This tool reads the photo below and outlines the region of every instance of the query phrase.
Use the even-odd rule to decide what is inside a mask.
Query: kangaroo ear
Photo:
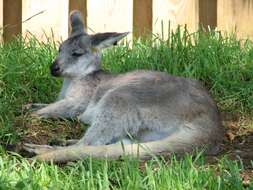
[[[96,48],[99,49],[101,49],[112,46],[112,45],[116,45],[118,41],[125,37],[129,32],[121,33],[111,32],[107,32],[109,33],[99,33],[92,35],[90,35],[91,39],[91,45]]]
[[[71,31],[71,36],[74,36],[82,34],[86,34],[84,28],[84,24],[83,20],[82,15],[80,12],[80,11],[75,10],[70,13],[70,22],[72,30]]]

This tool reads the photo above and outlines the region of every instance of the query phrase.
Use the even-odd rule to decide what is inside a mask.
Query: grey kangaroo
[[[198,81],[181,77],[172,76],[162,72],[140,70],[116,75],[105,72],[101,68],[101,50],[115,44],[129,33],[101,33],[90,35],[86,33],[80,12],[74,11],[70,16],[72,31],[68,39],[60,45],[58,55],[51,67],[51,75],[58,77],[64,77],[64,82],[57,101],[50,104],[34,104],[38,109],[33,114],[41,118],[77,118],[82,122],[90,126],[82,138],[68,146],[54,146],[30,144],[23,145],[26,150],[37,154],[35,159],[47,161],[64,162],[81,159],[87,156],[110,158],[115,159],[127,155],[144,159],[150,156],[155,155],[190,152],[199,147],[208,147],[204,150],[211,152],[216,151],[223,134],[218,111],[215,103],[206,90]]]

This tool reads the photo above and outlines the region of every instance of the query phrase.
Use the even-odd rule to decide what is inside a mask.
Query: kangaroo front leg
[[[77,105],[81,105],[81,104],[71,99],[64,99],[48,105],[47,106],[32,113],[32,115],[34,115],[41,118],[71,118],[75,117],[79,113],[80,109]]]

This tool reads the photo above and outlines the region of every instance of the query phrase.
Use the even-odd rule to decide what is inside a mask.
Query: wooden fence
[[[190,31],[196,31],[201,24],[204,27],[216,28],[219,30],[231,32],[232,31],[236,32],[240,38],[244,38],[253,37],[253,0],[132,0],[132,17],[128,19],[132,19],[132,31],[134,36],[137,37],[150,34],[151,32],[158,33],[161,27],[157,27],[162,20],[164,21],[164,27],[166,28],[169,21],[171,21],[171,25],[175,28],[178,24],[181,25],[187,24]],[[7,42],[17,35],[22,33],[22,0],[2,0],[2,5],[3,9],[2,13],[3,25],[3,40]],[[85,24],[87,24],[87,16],[89,15],[89,11],[87,7],[87,3],[89,0],[65,0],[68,4],[68,10],[69,12],[75,9],[80,10],[84,16]],[[90,0],[93,2],[100,3],[105,0]],[[128,3],[131,0],[124,0]],[[106,0],[111,1],[117,2],[112,0]]]

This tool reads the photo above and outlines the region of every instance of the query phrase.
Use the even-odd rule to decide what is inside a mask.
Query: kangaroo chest
[[[85,100],[85,99],[90,97],[92,95],[94,87],[93,88],[91,87],[95,85],[89,84],[85,81],[81,80],[74,80],[64,79],[62,87],[58,97],[58,99],[71,98],[77,98],[77,99],[81,98]]]

